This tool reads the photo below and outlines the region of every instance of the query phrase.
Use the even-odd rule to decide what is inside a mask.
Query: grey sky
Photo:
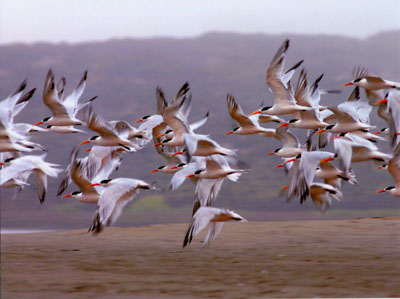
[[[320,33],[364,37],[385,30],[400,29],[400,0],[331,0],[276,0],[272,1],[240,0],[221,1],[169,0],[70,0],[66,1],[48,0],[0,0],[0,43],[45,41],[56,42],[76,42],[96,40],[104,40],[112,38],[165,36],[181,37],[194,36],[210,31],[233,31],[247,33],[306,33],[311,34]]]

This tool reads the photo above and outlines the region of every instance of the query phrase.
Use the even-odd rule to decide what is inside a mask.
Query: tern
[[[247,220],[238,214],[234,212],[229,210],[211,207],[200,207],[197,211],[193,217],[191,222],[189,226],[183,242],[183,248],[190,244],[194,236],[198,235],[208,224],[209,226],[208,231],[204,241],[203,247],[208,247],[210,244],[217,236],[220,232],[223,226],[224,222],[232,220],[243,222],[247,222]]]
[[[390,174],[393,178],[395,182],[395,186],[389,186],[383,189],[376,192],[376,193],[380,193],[387,192],[395,196],[400,197],[400,142],[396,147],[394,151],[393,156],[389,161],[387,165],[387,169]]]

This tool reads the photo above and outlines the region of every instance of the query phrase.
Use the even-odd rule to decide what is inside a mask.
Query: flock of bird
[[[94,131],[96,135],[83,141],[79,145],[89,144],[88,155],[80,159],[78,147],[73,148],[69,163],[56,195],[61,196],[72,182],[77,186],[77,191],[63,195],[63,198],[72,197],[84,203],[97,204],[97,209],[89,231],[100,233],[104,227],[116,222],[124,207],[135,198],[140,189],[156,189],[153,183],[131,178],[109,178],[112,173],[120,167],[124,153],[138,151],[153,141],[153,145],[158,154],[165,158],[165,164],[151,171],[172,174],[168,190],[177,190],[188,178],[196,184],[192,217],[182,246],[187,246],[198,233],[208,226],[204,246],[208,246],[221,230],[224,222],[229,220],[246,221],[241,215],[229,210],[212,207],[225,179],[236,182],[240,176],[248,171],[247,164],[239,160],[237,151],[222,146],[208,136],[195,133],[208,119],[209,113],[197,122],[189,123],[188,118],[191,106],[190,84],[185,83],[171,101],[167,101],[161,88],[156,89],[157,112],[152,115],[147,115],[137,121],[138,128],[123,120],[107,121],[93,109],[93,102],[97,97],[86,100],[80,100],[86,87],[87,71],[77,86],[68,96],[63,93],[67,81],[63,77],[56,83],[51,69],[44,82],[43,102],[49,109],[52,115],[33,125],[24,123],[14,123],[14,117],[27,105],[36,89],[25,92],[26,81],[17,90],[0,103],[0,163],[1,167],[0,188],[15,188],[15,195],[25,187],[31,174],[35,173],[38,196],[41,203],[45,200],[48,176],[56,178],[62,171],[57,164],[46,162],[46,148],[30,140],[32,131],[54,132],[62,134],[85,133],[78,126]],[[278,156],[284,160],[276,168],[284,167],[289,177],[289,185],[281,189],[287,189],[287,201],[298,200],[302,203],[310,196],[316,207],[325,212],[331,204],[332,199],[339,200],[343,197],[340,189],[342,180],[352,184],[358,184],[351,167],[352,163],[375,160],[392,175],[396,185],[377,191],[400,197],[400,84],[373,75],[363,68],[356,68],[353,74],[354,80],[343,85],[355,86],[348,100],[336,106],[320,106],[321,95],[338,91],[324,90],[319,87],[322,75],[309,85],[306,71],[301,69],[295,88],[291,81],[302,60],[285,71],[285,57],[290,44],[287,39],[279,48],[267,69],[265,81],[274,99],[273,105],[264,107],[247,115],[232,95],[227,94],[227,105],[230,116],[239,125],[224,135],[236,134],[241,135],[259,134],[268,138],[276,138],[282,142],[282,147],[268,154]],[[372,132],[369,115],[375,105],[379,116],[387,122],[388,128]],[[379,151],[376,143],[390,140],[393,152],[388,154]],[[307,141],[303,143],[291,132],[291,128],[307,130]],[[260,124],[279,123],[276,128],[264,128]],[[334,152],[322,150],[332,141]],[[367,100],[361,100],[360,88],[365,90]],[[42,155],[31,155],[35,151],[43,151]]]

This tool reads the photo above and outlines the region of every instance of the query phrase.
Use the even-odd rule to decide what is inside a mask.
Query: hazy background
[[[98,95],[94,108],[107,119],[122,119],[132,122],[155,111],[155,86],[160,85],[170,99],[185,81],[190,81],[193,95],[193,107],[190,120],[195,121],[211,110],[210,120],[199,132],[207,134],[223,145],[239,150],[239,157],[252,165],[251,171],[242,177],[239,183],[225,182],[215,205],[237,210],[250,220],[321,219],[392,215],[399,212],[399,200],[386,194],[378,196],[375,191],[394,182],[387,172],[375,170],[373,162],[356,165],[355,170],[361,186],[357,187],[344,184],[344,200],[335,204],[326,216],[317,212],[309,200],[302,207],[296,202],[287,204],[278,189],[288,183],[282,170],[271,168],[281,161],[277,158],[264,155],[280,146],[278,142],[258,136],[223,136],[232,127],[226,107],[226,93],[232,93],[247,113],[257,109],[261,102],[270,103],[273,99],[263,83],[266,68],[276,50],[286,37],[291,39],[287,62],[288,66],[303,58],[311,81],[321,74],[326,74],[321,84],[322,88],[341,89],[341,84],[351,79],[351,72],[354,66],[363,66],[388,79],[400,81],[400,50],[399,1],[393,1],[357,1],[338,1],[326,3],[318,1],[289,1],[273,2],[249,1],[245,6],[237,1],[202,2],[202,7],[194,1],[130,1],[82,1],[55,2],[45,1],[2,1],[0,5],[0,99],[4,98],[13,91],[23,79],[28,78],[28,88],[39,88],[30,103],[16,120],[33,123],[50,115],[41,98],[43,82],[49,68],[53,68],[57,78],[63,76],[67,77],[67,93],[75,87],[85,69],[89,71],[87,88],[84,94],[85,99]],[[71,199],[62,200],[54,195],[60,181],[51,179],[46,202],[41,206],[33,189],[25,188],[19,200],[10,201],[10,190],[0,189],[1,203],[1,222],[3,227],[38,228],[80,227],[89,225],[96,206],[83,204]],[[172,193],[142,192],[137,202],[127,207],[117,225],[125,225],[188,221],[193,198],[194,186],[187,182],[184,187]],[[123,166],[111,177],[133,177],[151,181],[156,180],[161,188],[167,186],[169,179],[167,175],[147,173],[164,162],[150,145],[146,150],[124,156]],[[32,139],[50,148],[47,161],[67,165],[71,148],[94,133],[76,135],[36,134]],[[343,89],[342,95],[326,96],[321,103],[327,105],[337,104],[347,98],[351,90]],[[373,116],[371,121],[379,128],[385,124]],[[391,150],[383,143],[380,147],[387,152]]]

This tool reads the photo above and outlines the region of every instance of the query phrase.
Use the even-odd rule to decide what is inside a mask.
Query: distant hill
[[[284,198],[279,196],[279,188],[288,183],[282,170],[271,168],[281,162],[275,157],[268,157],[264,154],[280,146],[277,141],[256,136],[223,136],[225,132],[232,129],[226,106],[226,93],[232,93],[245,111],[250,112],[258,108],[261,102],[268,103],[273,100],[264,83],[265,70],[276,50],[286,37],[291,43],[287,59],[287,67],[303,58],[311,81],[323,72],[322,89],[342,89],[342,95],[330,95],[323,98],[322,103],[326,105],[338,104],[349,96],[350,89],[341,88],[341,84],[350,80],[353,67],[362,66],[383,77],[400,82],[400,31],[379,33],[366,39],[359,39],[337,36],[311,35],[275,35],[220,33],[210,33],[194,38],[123,39],[77,44],[15,44],[0,47],[0,99],[4,98],[15,89],[23,79],[28,78],[28,87],[38,87],[37,93],[17,120],[32,123],[40,120],[50,113],[40,100],[45,76],[49,68],[53,68],[57,77],[63,76],[67,77],[67,92],[76,86],[84,70],[89,71],[87,88],[83,97],[99,96],[95,103],[95,109],[107,119],[122,119],[132,122],[144,115],[155,113],[155,86],[161,86],[170,99],[185,81],[190,81],[193,97],[193,106],[190,120],[198,120],[210,109],[210,120],[200,131],[211,136],[223,145],[238,149],[239,157],[253,166],[237,183],[225,182],[215,205],[247,212],[259,220],[284,217],[294,219],[298,217],[338,217],[357,216],[360,209],[362,215],[379,215],[399,212],[399,200],[386,195],[378,196],[374,194],[376,190],[391,183],[391,177],[383,171],[377,171],[371,162],[354,167],[361,187],[344,185],[345,200],[334,204],[327,216],[318,214],[309,202],[302,206],[297,203],[286,204]],[[22,192],[22,200],[10,201],[10,190],[1,190],[1,220],[4,227],[23,227],[27,224],[38,227],[81,226],[90,223],[94,207],[68,200],[61,200],[55,196],[59,181],[51,180],[47,199],[44,205],[40,205],[33,190],[28,189]],[[135,205],[143,214],[138,214],[133,207],[128,209],[120,223],[124,224],[184,221],[189,217],[188,212],[192,203],[194,187],[188,182],[184,188],[175,192],[160,195],[142,193],[141,197],[150,196],[150,202]],[[149,170],[163,164],[164,160],[150,147],[143,151],[125,156],[123,166],[114,176],[142,178],[151,181],[157,180],[160,187],[167,186],[168,176],[149,174]],[[48,161],[66,165],[71,148],[88,136],[76,135],[36,134],[33,139],[49,148]],[[373,115],[371,122],[379,127],[385,125]],[[390,151],[387,145],[382,145],[383,150]]]

